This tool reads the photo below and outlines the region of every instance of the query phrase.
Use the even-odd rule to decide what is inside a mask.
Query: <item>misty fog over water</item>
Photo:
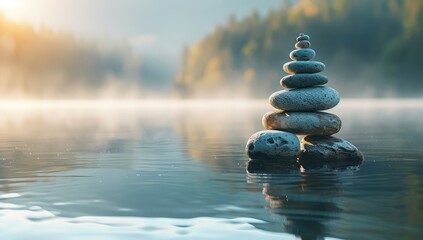
[[[423,151],[421,147],[423,128],[423,83],[421,75],[423,48],[423,1],[405,0],[350,1],[346,0],[101,0],[0,0],[0,239],[260,239],[419,239],[422,234],[423,210]],[[300,161],[310,144],[317,148],[310,162],[324,154],[308,136],[294,135],[298,127],[276,126],[288,132],[264,132],[272,134],[290,135],[291,143],[303,141],[287,151],[285,140],[261,139],[266,151],[275,151],[282,145],[284,154],[292,152],[293,169],[267,163],[268,159],[255,159],[251,154],[251,140],[269,126],[268,111],[279,111],[271,106],[298,112],[274,113],[288,118],[273,119],[282,124],[302,125],[299,134],[312,134],[306,130],[311,124],[317,139],[329,139],[332,133],[344,143],[339,146],[331,140],[322,142],[320,148],[330,147],[328,161],[351,160],[353,152],[364,162],[359,166],[331,169],[310,169]],[[294,88],[311,87],[276,94],[280,101],[268,96],[282,89],[280,81],[286,74],[281,65],[293,60],[313,60],[321,62],[288,64],[315,69],[298,71],[286,68],[286,72],[297,73],[322,71],[329,79],[328,86],[338,90],[340,98],[333,89],[314,86],[327,81],[326,77],[317,75],[299,75],[293,76],[312,83],[296,82],[282,85]],[[271,172],[253,173],[249,164],[256,161],[271,168]],[[288,57],[296,47],[308,49],[304,58]],[[302,33],[310,35],[310,43],[295,40]]]
[[[272,108],[265,101],[221,102],[183,101],[162,101],[156,102],[119,102],[114,104],[98,101],[42,102],[12,106],[1,103],[0,136],[0,235],[9,239],[38,237],[43,239],[65,236],[71,239],[83,239],[95,237],[121,239],[178,239],[182,238],[203,239],[223,238],[262,239],[294,239],[298,238],[319,239],[326,237],[368,239],[391,237],[415,239],[420,235],[420,220],[423,216],[421,205],[423,179],[420,173],[423,166],[419,139],[423,130],[422,121],[415,121],[423,116],[423,103],[415,100],[345,100],[331,111],[343,120],[343,128],[337,135],[352,142],[363,152],[365,159],[359,170],[348,172],[324,172],[311,174],[292,171],[279,174],[247,175],[245,167],[248,159],[244,151],[246,141],[252,132],[262,130],[261,115]]]
[[[176,5],[172,14],[152,14],[148,11],[161,12],[158,3],[138,2],[127,0],[121,3],[112,1],[108,4],[91,3],[96,9],[97,17],[105,23],[100,25],[99,20],[87,21],[93,14],[85,3],[63,1],[52,5],[50,0],[38,0],[33,2],[18,0],[13,4],[0,4],[0,11],[5,12],[0,18],[0,91],[2,99],[38,99],[153,98],[167,97],[180,98],[255,98],[264,99],[279,88],[279,79],[286,75],[281,69],[282,65],[290,60],[288,55],[294,48],[295,38],[300,31],[311,35],[312,48],[317,52],[316,60],[327,64],[323,73],[329,77],[329,85],[338,90],[343,97],[366,98],[422,97],[422,83],[419,70],[422,47],[416,43],[423,35],[421,29],[423,4],[418,1],[395,0],[364,2],[337,1],[329,0],[267,1],[264,5],[253,1],[228,3],[221,1],[207,2],[200,6],[189,0],[185,0]],[[60,6],[69,8],[66,16],[75,21],[61,19],[47,8],[63,11]],[[117,16],[129,15],[115,21],[107,18],[114,7]],[[208,11],[219,14],[211,16],[204,14]],[[138,16],[135,10],[140,9]]]

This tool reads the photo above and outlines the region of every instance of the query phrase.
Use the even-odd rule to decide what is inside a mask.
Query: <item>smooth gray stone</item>
[[[281,86],[285,87],[286,88],[300,88],[309,87],[326,84],[328,82],[328,78],[326,76],[319,74],[295,74],[291,75],[288,75],[282,78],[280,82]]]
[[[331,135],[337,133],[341,128],[342,123],[340,118],[333,114],[321,112],[291,112],[283,111],[281,112],[272,112],[266,113],[263,117],[262,122],[264,127],[269,130],[280,130],[289,132],[294,133],[300,135]]]
[[[306,169],[319,169],[323,168],[336,169],[341,169],[354,166],[359,166],[363,160],[363,155],[354,145],[345,140],[330,136],[305,136],[301,142],[301,153],[299,158],[299,162],[302,167]]]
[[[295,48],[300,49],[310,48],[311,47],[311,43],[309,41],[305,40],[301,41],[300,41],[295,44]]]
[[[292,60],[297,61],[307,61],[312,59],[316,56],[316,52],[312,49],[308,48],[303,48],[305,49],[297,49],[290,52],[289,56]]]
[[[248,141],[246,147],[246,152],[250,159],[255,160],[279,160],[284,162],[288,159],[292,159],[298,157],[300,150],[300,144],[297,136],[289,132],[269,130],[265,130],[256,133],[251,136]],[[294,160],[291,161],[286,164],[290,164],[294,162]]]
[[[293,61],[286,63],[283,65],[283,69],[286,73],[290,74],[305,73],[318,73],[324,70],[325,69],[325,65],[323,63],[315,61]]]
[[[323,86],[317,86],[315,87],[305,88],[301,88],[288,90],[284,90],[273,93],[269,98],[270,104],[277,109],[281,110],[292,111],[317,111],[330,109],[336,106],[340,102],[340,97],[338,92],[332,88]]]
[[[299,41],[307,40],[310,40],[310,37],[308,35],[300,34],[299,37],[296,38],[297,43]]]

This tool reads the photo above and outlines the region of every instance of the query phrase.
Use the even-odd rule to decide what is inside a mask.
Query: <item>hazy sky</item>
[[[29,22],[37,26],[43,25],[49,28],[70,32],[80,36],[99,39],[127,40],[143,51],[164,52],[173,55],[178,54],[182,45],[191,43],[207,33],[211,32],[216,24],[225,22],[231,13],[235,14],[239,19],[256,9],[264,15],[270,8],[279,7],[280,0],[157,0],[0,0],[0,8],[11,20]]]

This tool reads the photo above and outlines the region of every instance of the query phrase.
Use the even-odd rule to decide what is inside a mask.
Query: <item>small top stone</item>
[[[300,32],[299,37],[296,38],[296,40],[297,42],[306,40],[307,41],[311,40],[310,39],[310,37],[309,36],[302,33],[301,34]]]
[[[310,48],[311,44],[310,42],[306,40],[301,40],[303,41],[299,41],[295,44],[295,48],[299,49]]]

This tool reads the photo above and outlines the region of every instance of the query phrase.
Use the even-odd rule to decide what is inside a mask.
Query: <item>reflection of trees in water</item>
[[[409,226],[413,226],[419,229],[419,223],[423,223],[423,194],[421,190],[423,186],[423,180],[420,173],[418,169],[414,169],[413,172],[409,172],[405,180],[407,186],[405,191],[404,202],[406,207],[404,217],[404,222]],[[421,238],[421,234],[414,232],[408,231],[402,236],[404,240],[405,239],[416,239]]]
[[[179,112],[176,125],[176,131],[179,133],[183,140],[182,144],[184,149],[189,156],[195,160],[207,163],[223,170],[232,170],[234,166],[234,161],[240,161],[245,164],[244,154],[245,143],[252,132],[262,129],[260,117],[257,120],[257,116],[261,116],[263,111],[263,105],[251,106],[251,108],[243,106],[239,108],[235,107],[209,108],[187,109]],[[241,171],[245,170],[241,167]]]
[[[322,239],[326,236],[330,235],[330,229],[331,221],[338,219],[343,210],[342,204],[340,200],[343,189],[342,176],[338,173],[302,173],[292,170],[286,173],[258,175],[249,175],[249,181],[251,182],[263,184],[263,194],[266,200],[269,204],[267,207],[272,214],[283,217],[283,227],[284,231],[294,234],[302,239]]]
[[[11,191],[30,182],[50,179],[49,174],[69,171],[74,169],[103,167],[124,168],[136,168],[148,163],[166,153],[185,154],[194,160],[204,162],[225,170],[237,167],[237,171],[244,171],[243,166],[237,166],[235,160],[244,164],[244,144],[250,133],[260,128],[262,123],[253,116],[258,115],[248,107],[225,107],[221,109],[215,106],[211,108],[199,107],[159,107],[150,106],[132,109],[88,109],[84,110],[72,109],[45,109],[11,110],[3,111],[0,121],[0,191]],[[138,161],[146,158],[150,161]],[[239,148],[239,153],[233,150]],[[263,106],[259,104],[258,110]],[[112,159],[117,157],[122,160]],[[234,117],[228,117],[229,113]]]

